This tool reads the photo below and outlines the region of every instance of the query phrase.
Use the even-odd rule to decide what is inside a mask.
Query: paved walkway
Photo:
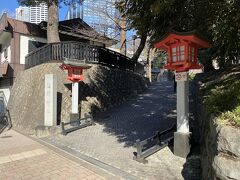
[[[136,98],[129,101],[117,108],[109,110],[99,117],[95,119],[97,123],[95,126],[88,127],[71,133],[66,136],[61,135],[43,139],[47,142],[76,155],[77,156],[102,168],[124,179],[154,179],[159,180],[182,179],[186,178],[186,170],[190,172],[191,169],[186,169],[186,161],[185,159],[174,156],[171,150],[167,147],[147,158],[148,162],[147,164],[142,164],[133,160],[133,152],[136,151],[134,144],[137,139],[143,139],[153,135],[155,131],[166,129],[176,122],[176,98],[173,92],[172,82],[159,82],[152,85],[146,93],[140,95]],[[194,179],[198,179],[197,175]]]
[[[12,130],[1,133],[0,136],[0,180],[6,180],[27,179],[32,180],[37,179],[41,180],[48,179],[60,180],[65,179],[77,179],[75,180],[83,179],[100,180],[105,178],[71,160],[55,152],[48,147],[44,146],[37,142]]]

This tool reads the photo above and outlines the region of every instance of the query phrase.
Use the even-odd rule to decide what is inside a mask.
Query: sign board
[[[44,125],[47,126],[56,126],[57,124],[57,79],[55,75],[51,74],[46,74],[45,77],[45,93],[44,116]]]
[[[175,75],[175,81],[187,81],[188,79],[188,73],[186,72],[176,72]]]

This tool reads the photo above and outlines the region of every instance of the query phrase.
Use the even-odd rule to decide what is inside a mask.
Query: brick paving
[[[170,148],[167,147],[147,158],[148,162],[147,164],[142,164],[133,160],[133,152],[136,151],[134,144],[137,139],[143,139],[152,136],[157,131],[166,129],[176,122],[176,98],[173,92],[172,82],[164,81],[156,83],[150,87],[148,91],[131,100],[127,101],[119,107],[110,110],[104,113],[95,119],[97,123],[95,126],[88,127],[71,133],[66,136],[59,135],[46,138],[44,140],[56,146],[65,148],[65,150],[80,154],[90,158],[108,165],[108,167],[112,167],[119,170],[121,172],[127,173],[129,178],[122,178],[125,179],[135,179],[154,179],[158,180],[173,179],[191,179],[188,172],[192,171],[185,159],[174,156]],[[196,171],[190,172],[196,175],[194,179],[199,179],[199,164],[197,161]]]
[[[32,180],[39,179],[43,180],[48,179],[58,180],[69,179],[75,180],[83,179],[100,180],[107,179],[65,157],[42,145],[35,141],[12,130],[0,134],[0,180],[11,180],[26,179]]]

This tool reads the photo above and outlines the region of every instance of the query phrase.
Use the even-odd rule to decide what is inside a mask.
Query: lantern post
[[[181,157],[186,158],[190,151],[190,137],[191,133],[189,130],[189,86],[188,73],[189,69],[199,69],[203,67],[197,62],[197,53],[198,49],[203,48],[210,48],[210,43],[202,39],[198,36],[190,32],[183,33],[177,32],[171,32],[166,35],[153,45],[155,48],[160,49],[168,53],[168,61],[165,67],[167,69],[175,71],[175,79],[177,82],[177,132],[174,133],[174,154]]]
[[[84,80],[83,71],[84,70],[88,69],[92,66],[87,65],[84,61],[77,60],[79,61],[73,61],[66,59],[62,64],[60,67],[62,70],[66,70],[68,71],[68,75],[67,79],[72,82],[72,108],[70,116],[70,121],[77,121],[75,120],[79,119],[79,112],[78,107],[79,101],[78,103],[79,95],[79,82]]]
[[[76,114],[77,116],[79,115],[78,104],[79,103],[78,100],[79,95],[78,91],[79,89],[78,82],[72,82],[72,114]]]

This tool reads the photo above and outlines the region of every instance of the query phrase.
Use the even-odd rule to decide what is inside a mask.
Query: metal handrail
[[[137,152],[133,152],[134,156],[133,159],[141,163],[147,163],[147,161],[145,158],[153,154],[158,151],[167,146],[169,142],[173,140],[174,137],[172,136],[168,138],[163,140],[162,137],[162,136],[170,133],[175,131],[176,129],[176,124],[173,124],[171,127],[165,130],[160,132],[158,131],[152,136],[148,138],[141,141],[139,140],[141,139],[137,139],[136,142],[135,146],[137,147]],[[145,149],[144,146],[148,145],[150,142],[150,144],[153,143],[154,141],[154,145]]]

